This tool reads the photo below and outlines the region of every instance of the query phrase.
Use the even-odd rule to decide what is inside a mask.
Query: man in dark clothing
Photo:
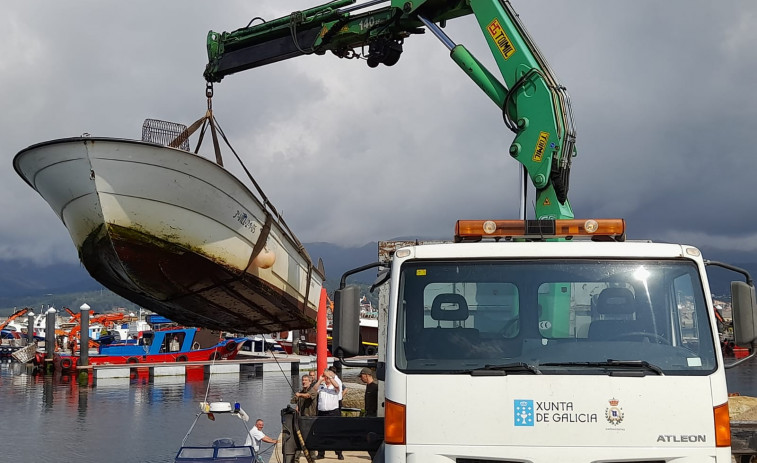
[[[360,380],[366,384],[364,399],[365,404],[366,416],[373,417],[377,416],[378,398],[378,384],[374,381],[372,369],[368,368],[363,368],[360,373]]]
[[[374,381],[373,372],[370,368],[363,368],[360,372],[360,380],[366,384],[366,387],[364,397],[364,404],[367,417],[377,417],[378,399],[378,384]],[[374,451],[368,451],[371,460],[375,456],[376,452]]]
[[[316,416],[317,412],[317,401],[318,391],[311,382],[311,378],[308,374],[302,375],[302,390],[296,393],[294,398],[292,399],[292,403],[296,403],[299,413],[303,416]]]

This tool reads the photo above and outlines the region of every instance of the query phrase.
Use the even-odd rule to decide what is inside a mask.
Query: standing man
[[[360,380],[366,384],[364,396],[364,404],[367,417],[377,417],[378,399],[378,385],[373,376],[373,371],[369,368],[365,367],[360,372]],[[372,460],[376,454],[376,451],[368,451],[369,455]]]
[[[364,397],[364,401],[366,413],[366,416],[371,417],[377,417],[378,397],[378,384],[374,381],[372,369],[365,367],[360,372],[360,380],[366,384]]]
[[[333,372],[333,376],[332,381],[339,389],[339,405],[340,413],[343,406],[343,400],[344,394],[347,388],[344,385],[340,378],[338,377],[336,367],[332,366],[328,367],[329,371]]]
[[[296,393],[291,402],[297,404],[297,409],[302,416],[317,416],[317,404],[318,390],[312,385],[310,374],[306,374],[301,377],[302,385],[302,390]]]
[[[373,371],[369,368],[363,368],[360,372],[360,381],[365,382],[365,394],[364,398],[365,406],[365,416],[378,416],[378,384],[373,379]],[[376,454],[376,450],[369,450],[368,453],[372,460]]]
[[[340,383],[337,383],[336,374],[327,368],[317,383],[318,391],[317,416],[341,416],[341,412],[339,406],[339,400],[341,388]],[[325,451],[319,451],[314,459],[323,459]],[[345,460],[341,450],[335,451],[339,460]]]
[[[245,442],[244,446],[252,446],[255,452],[257,460],[262,461],[259,454],[260,446],[260,441],[275,444],[279,441],[266,436],[263,432],[264,423],[262,419],[257,419],[255,425],[249,433]]]

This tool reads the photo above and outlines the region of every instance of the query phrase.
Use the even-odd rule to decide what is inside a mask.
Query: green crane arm
[[[536,191],[535,212],[538,219],[573,218],[573,213],[567,198],[571,162],[576,153],[574,130],[569,95],[559,83],[523,26],[509,2],[504,0],[373,0],[355,6],[355,0],[336,0],[320,6],[292,13],[287,16],[224,33],[209,31],[207,40],[208,62],[204,75],[208,82],[220,82],[226,75],[306,54],[323,54],[329,51],[341,58],[365,58],[369,67],[394,65],[400,58],[404,40],[414,34],[430,31],[448,47],[451,57],[502,111],[505,123],[516,134],[508,152],[523,165]],[[471,14],[475,16],[497,64],[504,84],[480,63],[463,45],[456,44],[441,30],[448,20]],[[390,5],[361,11],[382,4]]]

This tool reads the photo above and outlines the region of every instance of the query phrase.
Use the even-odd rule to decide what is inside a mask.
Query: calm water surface
[[[209,389],[207,379],[185,382],[183,377],[158,378],[152,383],[144,379],[120,380],[80,386],[74,377],[62,376],[29,375],[23,366],[15,364],[1,364],[0,369],[0,425],[0,461],[17,462],[55,461],[84,463],[97,462],[171,462],[193,422],[207,391],[209,401],[238,401],[251,418],[248,427],[257,417],[265,420],[264,432],[270,436],[277,436],[281,430],[280,410],[285,407],[292,395],[289,374],[266,372],[263,377],[240,375],[213,375]],[[246,431],[242,421],[224,414],[212,422],[202,415],[187,440],[188,444],[206,445],[218,437],[231,437],[240,443],[244,441]],[[727,371],[729,391],[757,397],[757,362],[751,362]],[[268,460],[273,449],[265,443],[262,447],[264,459]]]
[[[277,436],[281,430],[280,410],[287,405],[292,395],[289,375],[268,373],[263,377],[233,374],[215,375],[211,378],[209,390],[207,380],[185,382],[183,377],[158,378],[152,383],[143,379],[101,381],[94,385],[80,386],[75,377],[63,376],[29,375],[21,364],[0,364],[0,443],[0,461],[17,462],[47,461],[68,462],[172,462],[208,391],[208,401],[238,401],[251,418],[246,426],[251,427],[257,417],[265,420],[264,432],[270,436]],[[202,415],[187,440],[187,444],[205,445],[218,437],[231,437],[241,444],[245,441],[246,429],[242,421],[230,415],[220,415],[213,422]],[[264,459],[268,459],[273,449],[270,444],[262,444]]]

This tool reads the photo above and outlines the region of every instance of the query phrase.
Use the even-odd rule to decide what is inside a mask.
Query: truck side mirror
[[[335,291],[334,296],[334,307],[332,337],[333,353],[336,357],[350,357],[358,355],[360,347],[359,331],[360,313],[360,307],[359,298],[360,290],[358,286],[354,285],[350,285]]]
[[[751,346],[757,337],[757,318],[755,311],[757,304],[755,297],[755,288],[747,283],[734,280],[731,284],[734,337],[735,345],[744,346]]]

